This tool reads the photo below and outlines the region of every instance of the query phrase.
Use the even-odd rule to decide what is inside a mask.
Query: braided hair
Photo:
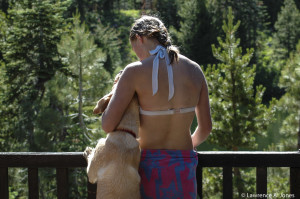
[[[171,39],[170,37],[167,29],[161,20],[156,17],[148,16],[142,16],[142,17],[136,20],[131,29],[130,34],[130,40],[132,41],[136,39],[136,35],[142,36],[146,36],[148,38],[155,38],[160,44],[166,48],[170,59],[171,64],[175,61],[177,62],[179,59],[179,55],[178,57],[179,52],[178,48],[176,46],[172,45]]]

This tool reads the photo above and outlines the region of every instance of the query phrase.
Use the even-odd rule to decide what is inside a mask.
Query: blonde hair
[[[130,31],[130,40],[132,41],[136,39],[136,35],[142,36],[146,36],[148,38],[155,38],[162,46],[166,47],[170,60],[171,63],[175,62],[174,61],[175,59],[176,63],[179,59],[179,55],[178,57],[179,52],[178,48],[176,46],[172,45],[171,39],[170,37],[167,29],[161,20],[156,17],[151,16],[147,16],[145,15],[135,21]]]

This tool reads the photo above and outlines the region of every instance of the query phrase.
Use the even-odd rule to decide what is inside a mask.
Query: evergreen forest
[[[204,72],[208,84],[213,125],[212,133],[206,141],[196,149],[200,151],[297,151],[300,146],[300,0],[0,0],[0,152],[83,152],[86,146],[95,146],[98,139],[107,136],[101,128],[101,120],[92,111],[98,100],[110,91],[115,75],[128,64],[138,60],[130,45],[129,34],[131,26],[141,15],[146,14],[159,17],[168,28],[174,45],[178,46],[181,53],[198,63]],[[203,168],[203,198],[212,199],[222,198],[222,168]],[[255,193],[255,168],[233,168],[234,198],[240,198],[240,193]],[[9,168],[9,190],[10,198],[28,198],[27,168]],[[289,168],[268,168],[268,193],[289,194]],[[70,198],[87,198],[86,184],[87,180],[84,167],[71,170],[69,177],[70,186],[69,191]],[[55,169],[39,169],[39,193],[41,199],[56,198]],[[196,120],[192,125],[192,133],[197,125]]]

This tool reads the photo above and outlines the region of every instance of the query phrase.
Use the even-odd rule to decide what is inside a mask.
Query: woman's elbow
[[[102,125],[102,129],[105,133],[109,133],[113,131],[112,128],[107,127],[104,125]]]
[[[211,133],[212,129],[212,122],[210,122],[208,130],[209,130],[209,133]]]
[[[212,124],[211,121],[208,125],[207,123],[207,127],[206,125],[205,130],[203,130],[207,136],[211,133],[212,129]]]
[[[108,121],[103,118],[102,119],[102,128],[105,133],[109,133],[113,131],[115,127]]]

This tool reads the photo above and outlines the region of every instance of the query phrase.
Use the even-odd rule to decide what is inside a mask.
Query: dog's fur
[[[87,170],[88,178],[91,183],[97,183],[97,199],[140,199],[140,189],[139,191],[140,178],[138,171],[140,160],[140,152],[139,143],[134,136],[123,130],[125,129],[134,133],[138,138],[139,122],[139,113],[137,96],[135,95],[129,105],[116,129],[120,129],[107,134],[106,140],[103,138],[98,141],[98,143],[94,149],[87,147],[84,153],[84,155],[88,163]],[[119,73],[115,79],[115,84],[111,92],[99,100],[94,110],[96,114],[103,112],[112,96],[116,86],[116,84],[120,77]]]

